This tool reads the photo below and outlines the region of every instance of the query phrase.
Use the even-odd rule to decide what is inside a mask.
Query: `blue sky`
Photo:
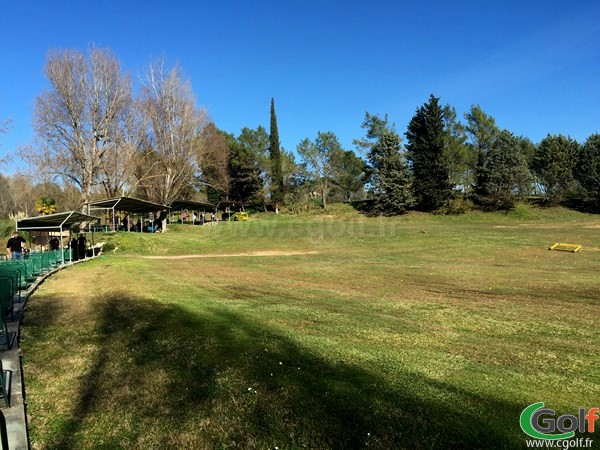
[[[363,136],[360,126],[365,112],[387,114],[402,134],[415,111],[432,93],[456,108],[460,118],[472,104],[478,104],[503,127],[538,142],[547,134],[567,134],[580,141],[600,131],[600,2],[594,1],[418,1],[280,1],[96,0],[32,0],[2,2],[0,9],[0,120],[12,118],[12,130],[0,137],[0,157],[33,140],[31,121],[34,100],[47,86],[43,73],[47,50],[59,48],[87,50],[91,44],[110,48],[133,78],[138,79],[149,62],[163,56],[170,65],[179,64],[192,85],[199,106],[205,107],[218,127],[237,135],[242,127],[269,126],[270,98],[275,97],[281,145],[291,151],[304,137],[315,138],[318,131],[334,131],[346,148],[353,149],[352,139]],[[14,172],[18,161],[3,169]]]

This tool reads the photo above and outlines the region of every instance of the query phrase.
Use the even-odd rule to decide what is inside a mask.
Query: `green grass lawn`
[[[118,250],[55,274],[29,300],[21,336],[32,447],[37,448],[385,448],[524,448],[525,438],[518,425],[519,414],[529,404],[540,401],[563,414],[600,405],[600,359],[598,349],[600,306],[600,219],[564,210],[539,210],[522,207],[510,214],[449,217],[416,214],[390,219],[364,218],[344,209],[316,216],[260,217],[245,223],[228,223],[213,227],[173,226],[167,235],[125,234],[95,237],[113,242]],[[547,246],[557,241],[583,244],[580,253],[549,252]],[[143,256],[204,255],[208,258],[147,259]]]

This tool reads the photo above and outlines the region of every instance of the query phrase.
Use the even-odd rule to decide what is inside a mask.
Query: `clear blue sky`
[[[430,92],[456,107],[459,117],[473,104],[480,104],[501,126],[538,142],[548,133],[565,133],[581,141],[600,130],[600,1],[566,1],[538,0],[518,1],[404,1],[305,0],[301,1],[103,0],[27,0],[0,3],[0,119],[12,118],[12,130],[0,137],[0,156],[32,141],[32,108],[35,99],[47,85],[43,73],[47,49],[64,48],[86,51],[90,44],[110,48],[136,80],[149,61],[163,56],[169,64],[178,63],[191,83],[199,106],[205,107],[218,127],[237,135],[242,127],[269,126],[270,98],[275,97],[281,145],[290,151],[305,137],[314,138],[319,130],[335,132],[345,147],[353,150],[352,139],[363,135],[360,125],[365,112],[388,114],[402,134],[417,107],[427,101]],[[4,170],[14,171],[16,162]]]

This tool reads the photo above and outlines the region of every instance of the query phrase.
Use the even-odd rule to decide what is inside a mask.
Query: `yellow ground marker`
[[[559,243],[555,243],[548,249],[550,250],[565,251],[574,253],[580,250],[582,246],[578,244]]]

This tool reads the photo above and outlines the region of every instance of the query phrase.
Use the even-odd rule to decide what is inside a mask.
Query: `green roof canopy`
[[[113,209],[116,211],[122,211],[132,213],[145,213],[168,209],[166,205],[161,204],[129,197],[118,197],[120,198],[115,198],[92,202],[86,203],[90,210],[97,209]]]
[[[220,201],[217,206],[217,207],[222,208],[230,208],[241,207],[241,208],[245,207],[247,203],[240,201]]]
[[[75,211],[68,212],[65,212],[41,216],[22,219],[17,221],[16,226],[16,230],[32,230],[47,231],[68,229],[77,224],[99,220],[99,218]]]

